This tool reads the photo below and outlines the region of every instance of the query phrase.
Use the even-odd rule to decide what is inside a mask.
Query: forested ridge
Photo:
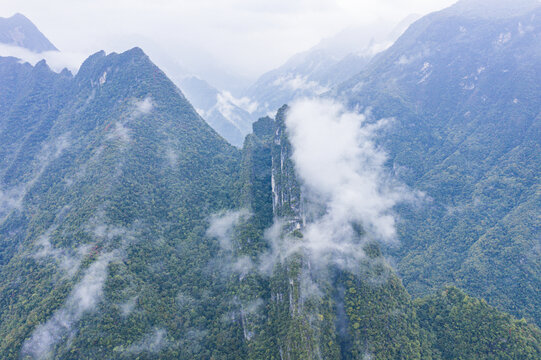
[[[482,1],[464,0],[449,8],[423,17],[412,25],[391,48],[377,56],[365,70],[340,86],[335,95],[340,96],[353,107],[370,110],[373,118],[393,118],[394,123],[379,142],[389,153],[389,168],[410,186],[425,193],[428,201],[422,209],[403,206],[398,209],[403,220],[399,227],[401,246],[389,250],[397,259],[397,269],[409,292],[416,297],[430,294],[451,283],[518,317],[525,317],[540,325],[541,256],[539,211],[541,202],[539,190],[541,121],[540,52],[541,8],[536,1]]]
[[[307,223],[327,210],[315,207],[294,160],[294,147],[287,121],[292,107],[285,105],[274,116],[258,119],[241,150],[227,143],[197,113],[181,92],[139,47],[119,54],[96,53],[87,59],[75,76],[66,70],[56,74],[43,60],[33,66],[14,58],[0,57],[0,359],[379,359],[541,359],[541,332],[539,325],[540,260],[539,251],[540,96],[539,7],[503,15],[465,13],[461,4],[418,20],[391,48],[375,57],[364,70],[329,93],[364,115],[367,124],[393,117],[377,139],[377,148],[386,149],[388,173],[424,195],[419,203],[401,203],[396,207],[399,244],[377,242],[361,224],[352,224],[352,247],[360,254],[342,254],[347,261],[321,261],[307,248]]]

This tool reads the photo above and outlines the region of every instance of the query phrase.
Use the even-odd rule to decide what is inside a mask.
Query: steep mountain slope
[[[55,46],[37,29],[35,25],[22,14],[16,14],[9,18],[0,18],[0,43],[22,47],[35,52],[53,51],[57,50]]]
[[[347,100],[351,106],[370,107],[375,118],[391,117],[395,119],[382,144],[390,153],[389,165],[411,186],[426,192],[427,200],[421,209],[402,208],[401,238],[403,246],[392,251],[398,258],[398,269],[409,291],[417,296],[426,294],[446,284],[457,284],[501,309],[541,322],[541,251],[541,225],[538,214],[541,207],[540,188],[541,140],[541,7],[538,1],[500,1],[462,1],[448,9],[425,17],[413,24],[391,48],[374,59],[365,71],[340,86],[335,94]]]
[[[359,358],[372,353],[375,359],[419,358],[420,350],[417,325],[408,294],[386,265],[379,263],[381,257],[375,245],[369,258],[354,272],[345,271],[337,267],[321,268],[303,247],[304,211],[302,191],[291,156],[293,151],[286,132],[285,118],[288,110],[285,106],[278,112],[275,122],[265,117],[254,124],[254,133],[247,138],[244,153],[245,170],[244,205],[255,214],[249,225],[258,230],[263,242],[255,246],[245,232],[240,233],[238,247],[242,252],[236,256],[247,255],[254,261],[263,258],[263,267],[269,267],[268,278],[262,282],[268,293],[262,306],[266,311],[262,328],[266,323],[273,332],[275,357],[290,359],[321,358]],[[250,300],[261,299],[261,294],[254,293],[249,279],[239,278],[239,285],[245,295],[253,294]],[[261,231],[273,225],[276,237],[272,240]],[[385,326],[384,322],[391,313],[395,313],[392,326]],[[269,251],[276,251],[277,246],[279,252],[269,255],[279,258],[268,264]],[[262,358],[263,354],[252,351],[250,358]],[[259,349],[258,342],[263,340],[255,336],[253,348]]]
[[[468,322],[449,334],[448,326],[428,327],[432,309],[446,300],[427,300],[428,309],[421,303],[423,328],[417,317],[415,305],[373,241],[362,242],[365,255],[355,267],[322,266],[302,248],[306,219],[304,194],[298,178],[285,123],[288,107],[281,108],[275,121],[267,117],[254,124],[254,133],[248,136],[242,153],[228,144],[205,123],[179,91],[139,48],[120,54],[97,53],[86,60],[76,76],[53,73],[43,61],[34,67],[12,58],[0,58],[0,180],[0,352],[5,359],[90,359],[101,358],[176,359],[295,359],[319,358],[340,359],[430,359],[443,352],[436,339],[468,332]],[[521,331],[512,336],[520,345],[505,349],[511,357],[526,354],[525,359],[538,359],[540,338],[538,331],[490,308],[483,313],[498,320],[499,329],[512,324]],[[484,334],[479,340],[497,342],[499,331]],[[361,242],[363,229],[354,230]]]
[[[239,153],[215,133],[195,111],[178,90],[139,48],[121,54],[96,53],[84,63],[75,78],[68,73],[56,74],[43,62],[33,67],[13,59],[1,58],[0,129],[2,139],[0,245],[0,352],[3,358],[31,357],[76,358],[153,356],[158,352],[172,358],[210,358],[212,353],[221,358],[236,358],[235,353],[221,347],[223,343],[235,344],[235,324],[215,325],[227,312],[227,299],[220,298],[220,280],[208,264],[218,246],[213,239],[205,240],[206,216],[234,203],[234,183],[238,167]],[[176,312],[183,306],[189,306],[192,312]]]
[[[242,184],[240,211],[224,214],[214,221],[213,233],[221,238],[223,259],[231,275],[228,294],[234,299],[239,309],[236,315],[242,326],[247,359],[366,359],[449,359],[449,351],[457,358],[474,358],[492,359],[520,357],[533,360],[540,355],[541,332],[534,326],[518,321],[455,289],[448,290],[441,296],[419,300],[414,304],[399,280],[385,261],[377,243],[366,242],[363,250],[368,256],[348,270],[337,265],[323,266],[305,248],[306,219],[311,216],[305,212],[305,197],[291,157],[293,149],[288,137],[285,124],[288,108],[284,106],[278,113],[275,121],[269,118],[262,118],[254,124],[254,132],[247,137],[243,151]],[[453,339],[467,339],[468,344],[457,348],[448,349],[445,342]],[[502,338],[502,333],[512,329],[508,337]],[[472,312],[478,315],[474,318],[469,318]]]
[[[251,114],[236,104],[239,100],[235,98],[228,92],[220,91],[210,85],[205,81],[195,76],[187,76],[179,81],[179,86],[197,110],[205,119],[218,133],[232,144],[241,148],[245,137],[251,130],[251,125],[253,121]],[[240,101],[245,101],[248,99],[240,99]]]
[[[523,319],[519,321],[506,314],[496,311],[482,300],[472,298],[455,288],[446,288],[437,294],[415,301],[416,308],[422,334],[430,345],[432,358],[439,359],[514,359],[536,358],[541,352],[538,341],[540,334],[539,329],[527,324]]]

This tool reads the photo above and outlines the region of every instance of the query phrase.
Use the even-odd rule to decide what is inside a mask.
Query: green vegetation
[[[351,107],[370,108],[373,118],[394,118],[381,139],[381,145],[389,154],[389,167],[413,189],[423,191],[426,196],[424,203],[399,208],[400,222],[400,247],[385,250],[397,259],[397,269],[408,291],[416,297],[429,295],[450,284],[463,288],[470,294],[481,297],[499,309],[541,324],[541,270],[540,221],[541,195],[539,189],[541,169],[541,115],[541,59],[537,34],[541,26],[541,8],[537,5],[536,9],[522,15],[493,18],[473,15],[455,8],[426,16],[411,26],[391,48],[376,57],[364,72],[344,84],[339,93],[350,101]],[[531,32],[522,34],[517,24],[531,28]],[[463,0],[461,9],[468,7],[469,2]],[[506,33],[509,41],[498,41]]]
[[[272,256],[276,240],[290,246],[303,241],[302,188],[297,178],[284,123],[288,107],[281,108],[275,120],[266,117],[256,122],[241,152],[224,141],[201,119],[179,91],[138,48],[122,54],[95,54],[85,62],[76,76],[52,73],[43,63],[35,67],[0,58],[0,87],[7,89],[0,103],[0,175],[2,210],[0,217],[0,354],[3,359],[38,358],[75,359],[345,359],[538,358],[541,340],[538,329],[450,288],[439,295],[413,301],[376,243],[365,245],[367,257],[356,269],[344,270],[335,266],[319,267],[300,249],[283,258]],[[237,219],[213,235],[209,232],[217,214],[231,215],[236,210]],[[284,222],[275,234],[267,233],[278,218]]]
[[[414,301],[423,336],[431,346],[432,359],[538,359],[541,355],[540,339],[541,335],[539,328],[527,324],[525,320],[517,320],[507,314],[499,312],[482,300],[472,298],[457,288],[449,287],[435,295]]]

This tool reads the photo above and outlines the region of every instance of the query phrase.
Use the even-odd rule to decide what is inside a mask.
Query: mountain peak
[[[19,13],[17,13],[8,18],[0,18],[0,43],[2,43],[14,46],[22,47],[34,52],[56,51],[58,50],[39,30],[27,17]]]
[[[30,22],[30,21],[27,17],[20,13],[16,13],[9,18],[11,19],[20,20]]]
[[[130,66],[126,66],[127,64],[146,67],[149,66],[153,67],[155,66],[150,59],[140,47],[136,47],[121,53],[116,53],[114,52],[107,54],[102,50],[95,53],[86,59],[81,66],[77,76],[81,78],[94,77],[98,75],[100,76],[105,72],[111,72],[111,69],[117,69],[114,71],[120,71],[120,69],[127,71]]]
[[[135,57],[148,57],[145,53],[141,48],[136,46],[124,52],[123,54]]]

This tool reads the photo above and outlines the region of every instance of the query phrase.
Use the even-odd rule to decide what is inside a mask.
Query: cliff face
[[[286,105],[278,111],[275,121],[265,117],[254,124],[254,133],[248,136],[245,142],[243,161],[243,200],[241,206],[250,210],[252,218],[237,228],[238,256],[249,255],[251,260],[259,263],[259,275],[251,274],[239,277],[232,285],[245,307],[258,301],[262,306],[258,316],[244,312],[241,316],[249,358],[262,358],[271,354],[281,359],[361,359],[369,353],[377,358],[410,359],[420,358],[420,342],[418,338],[418,328],[410,299],[400,282],[385,263],[376,244],[367,245],[367,260],[354,271],[345,271],[335,266],[321,266],[306,249],[303,232],[306,220],[302,188],[292,160],[293,148],[288,138],[286,119],[288,109]],[[271,333],[272,341],[266,338]]]
[[[287,136],[285,123],[288,107],[284,106],[278,112],[276,116],[274,134],[272,148],[272,182],[273,210],[274,216],[286,222],[288,230],[292,231],[296,229],[300,230],[304,223],[304,218],[300,185],[296,175],[294,165],[291,159],[292,153],[292,146]]]
[[[246,138],[243,151],[241,204],[244,218],[236,228],[234,239],[234,259],[237,275],[231,278],[229,289],[238,307],[237,321],[242,329],[245,358],[293,360],[302,359],[435,359],[466,357],[499,358],[505,353],[531,360],[539,355],[540,330],[487,306],[483,301],[468,298],[471,304],[465,307],[464,295],[450,297],[446,294],[461,294],[458,289],[445,290],[442,295],[414,302],[391,267],[387,264],[378,244],[365,240],[362,229],[358,230],[359,241],[364,244],[363,255],[357,265],[346,269],[332,262],[323,262],[310,252],[305,231],[314,219],[306,215],[313,213],[292,159],[294,149],[288,137],[286,122],[288,107],[284,106],[278,112],[275,119],[263,118],[253,124],[254,132]],[[452,350],[449,344],[460,342],[459,348]],[[475,332],[479,337],[461,337]],[[503,336],[507,329],[514,329],[507,336]],[[451,331],[457,322],[459,329]],[[439,311],[443,315],[434,318]],[[476,315],[465,315],[473,311]],[[485,324],[492,324],[489,330]]]

